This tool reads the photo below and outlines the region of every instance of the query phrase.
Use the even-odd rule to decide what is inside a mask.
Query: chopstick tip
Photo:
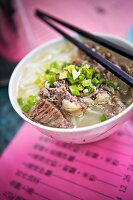
[[[40,17],[41,15],[42,17],[42,14],[40,10],[39,9],[35,9],[34,13],[35,15]]]

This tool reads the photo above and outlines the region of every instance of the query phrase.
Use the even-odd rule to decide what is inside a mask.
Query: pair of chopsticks
[[[133,77],[132,77],[124,71],[121,69],[117,67],[109,61],[101,56],[95,52],[94,53],[91,49],[87,47],[76,39],[67,34],[66,32],[62,30],[50,21],[53,21],[66,27],[78,33],[83,36],[92,40],[116,52],[121,55],[130,59],[133,60],[133,52],[127,49],[113,43],[109,41],[98,36],[96,36],[77,27],[72,25],[46,13],[47,12],[43,12],[37,9],[35,12],[36,16],[46,23],[58,32],[68,40],[74,44],[80,49],[84,52],[89,56],[95,60],[99,63],[109,71],[115,75],[120,79],[130,86],[133,87]]]

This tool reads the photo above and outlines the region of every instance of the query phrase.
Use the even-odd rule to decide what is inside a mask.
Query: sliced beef
[[[101,112],[104,112],[108,118],[110,118],[118,114],[123,111],[126,107],[124,103],[122,101],[119,95],[114,95],[110,93],[110,91],[99,88],[94,93],[89,95],[85,97],[83,97],[83,99],[87,106],[93,110]]]
[[[111,99],[109,103],[109,105],[113,106],[112,107],[112,110],[115,115],[116,115],[123,111],[126,107],[122,101],[121,101],[119,97],[114,95]]]
[[[47,126],[59,128],[73,128],[73,124],[66,119],[60,111],[60,110],[55,107],[54,104],[50,103],[48,100],[44,99],[42,100],[40,100],[36,106],[31,112],[27,114],[28,118],[36,122],[44,125]]]
[[[40,97],[43,98],[47,99],[48,101],[53,103],[57,108],[62,109],[62,113],[63,111],[63,109],[69,113],[69,114],[74,115],[81,115],[81,114],[86,107],[85,103],[83,102],[82,98],[79,98],[75,96],[72,96],[67,89],[67,86],[63,83],[59,81],[55,83],[55,88],[47,88],[42,89],[40,93]],[[69,106],[70,107],[66,107],[66,102],[66,100]],[[64,104],[65,106],[63,106]]]
[[[80,66],[84,63],[85,59],[85,55],[83,54],[77,57],[73,58],[72,63],[75,65]]]
[[[105,96],[109,95],[107,96],[111,96],[112,94],[113,93],[109,90],[111,89],[105,88],[100,87],[96,89],[96,91],[86,96],[89,97],[94,100],[95,100],[98,96],[100,100],[100,95],[101,96],[102,96],[101,98],[103,98],[103,96]],[[98,104],[98,101],[97,102]]]

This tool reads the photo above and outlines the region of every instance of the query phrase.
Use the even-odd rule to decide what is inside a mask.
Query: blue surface
[[[16,133],[18,129],[19,129],[23,122],[23,121],[14,110],[12,107],[12,105],[10,103],[8,95],[8,87],[1,87],[0,90],[0,154],[2,153],[5,148],[9,143]]]
[[[133,25],[130,27],[129,28],[127,36],[128,42],[129,40],[132,44],[133,42]]]

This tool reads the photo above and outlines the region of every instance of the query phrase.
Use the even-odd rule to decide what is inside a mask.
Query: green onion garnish
[[[85,79],[81,82],[84,87],[86,87],[90,85],[90,81],[92,80],[88,79],[88,80]]]
[[[41,73],[37,73],[37,78],[34,83],[38,85],[39,85],[40,88],[46,87],[45,81],[46,82],[47,82],[49,86],[50,87],[54,87],[54,83],[59,80],[64,80],[68,86],[72,95],[76,96],[80,96],[80,93],[92,93],[94,92],[96,87],[102,85],[102,84],[106,85],[115,89],[116,87],[112,81],[111,80],[107,80],[103,78],[102,74],[97,71],[94,67],[88,64],[84,64],[81,66],[79,66],[65,62],[61,65],[57,62],[55,61],[50,64],[46,64],[45,71],[44,71]]]
[[[30,111],[31,107],[27,104],[26,104],[22,107],[22,111],[26,113],[28,113]]]
[[[80,74],[78,78],[79,82],[83,81],[85,79],[85,75],[84,74]]]
[[[113,82],[112,80],[106,80],[106,82],[107,86],[111,87],[115,89],[116,89],[116,87]]]
[[[92,93],[96,90],[95,89],[89,86],[88,89],[88,93]]]
[[[89,68],[87,71],[86,77],[88,78],[86,79],[92,79],[93,76],[95,71],[93,68]]]
[[[29,105],[36,105],[37,101],[37,100],[36,96],[32,95],[30,95],[29,97],[28,95],[27,102]]]
[[[99,80],[101,79],[101,77],[100,73],[96,73],[95,76],[96,79]]]
[[[69,65],[65,68],[67,69],[69,73],[72,73],[72,70],[75,69],[75,65]]]
[[[59,65],[57,61],[55,61],[51,63],[50,68],[50,69],[54,68],[59,69]]]
[[[82,85],[78,85],[78,89],[79,91],[83,91],[84,87]]]
[[[50,83],[54,83],[56,80],[56,73],[51,71],[50,73],[49,71],[48,78],[48,82]]]
[[[60,79],[66,79],[68,74],[68,71],[64,71],[60,73],[59,78]]]
[[[65,62],[61,65],[62,70],[63,69],[65,68],[69,65],[71,65],[69,63]]]
[[[69,86],[70,91],[73,96],[80,96],[80,93],[78,87],[76,85],[73,85]]]
[[[41,83],[41,79],[39,78],[38,78],[33,82],[37,85]]]
[[[105,114],[101,114],[103,115],[100,115],[100,121],[102,122],[107,120],[107,118]]]
[[[95,77],[94,77],[91,82],[92,82],[92,84],[96,86],[97,85],[99,84],[99,80]]]
[[[23,106],[25,102],[23,98],[18,98],[17,101],[20,106]]]

